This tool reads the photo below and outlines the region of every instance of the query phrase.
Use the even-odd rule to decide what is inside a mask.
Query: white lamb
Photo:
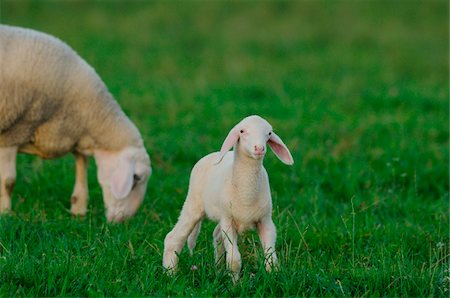
[[[266,152],[267,143],[283,163],[292,165],[294,161],[288,149],[280,138],[274,133],[270,124],[260,116],[250,116],[245,118],[230,131],[223,144],[220,152],[211,153],[199,160],[192,170],[187,197],[176,225],[167,235],[164,242],[163,266],[171,272],[176,269],[178,261],[178,255],[181,251],[186,240],[192,254],[202,221],[205,216],[219,223],[213,233],[216,263],[225,249],[227,266],[232,273],[233,281],[238,281],[241,266],[241,258],[237,244],[237,234],[243,232],[256,226],[266,258],[265,263],[266,270],[270,271],[277,263],[277,257],[275,251],[276,229],[272,219],[272,202],[267,172],[263,166],[263,158]],[[233,146],[235,151],[228,152]]]
[[[107,219],[111,221],[119,221],[133,215],[141,204],[144,197],[148,180],[151,174],[150,159],[145,149],[139,131],[123,112],[93,68],[86,63],[77,53],[59,39],[37,31],[4,25],[0,25],[0,212],[8,212],[11,208],[11,194],[16,178],[16,154],[22,152],[37,155],[43,158],[56,158],[72,152],[76,160],[76,172],[75,185],[71,200],[71,212],[75,215],[85,215],[87,208],[88,193],[87,184],[87,156],[93,155],[97,164],[98,179],[102,187]]]

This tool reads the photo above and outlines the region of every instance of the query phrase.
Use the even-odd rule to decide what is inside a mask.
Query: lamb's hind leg
[[[13,190],[15,184],[16,178],[16,165],[17,147],[4,147],[0,149],[0,213],[5,213],[11,210],[11,194]]]
[[[178,255],[181,251],[188,237],[198,222],[202,220],[204,216],[204,212],[203,208],[195,198],[188,195],[183,207],[177,223],[171,231],[166,235],[164,242],[163,267],[172,270],[176,270],[178,262]]]
[[[235,284],[238,280],[240,275],[241,265],[241,256],[237,244],[237,233],[231,220],[229,219],[222,219],[220,222],[220,227],[223,241],[223,245],[226,253],[226,261],[228,269],[230,270],[232,275],[233,281]]]
[[[71,198],[71,213],[74,215],[79,215],[84,216],[87,211],[87,205],[89,196],[88,196],[87,173],[87,164],[88,160],[86,156],[79,153],[74,153],[76,164],[75,186]]]
[[[194,227],[192,231],[189,235],[187,239],[187,242],[188,246],[191,256],[193,255],[193,251],[196,245],[196,243],[201,226],[201,221],[198,221],[196,225]]]
[[[223,260],[224,247],[223,244],[222,231],[219,223],[215,228],[213,234],[213,243],[214,247],[215,261],[217,265],[221,260]]]

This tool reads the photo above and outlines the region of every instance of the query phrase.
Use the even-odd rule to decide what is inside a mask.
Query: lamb
[[[143,141],[137,128],[126,116],[94,69],[66,44],[53,36],[33,30],[4,25],[0,25],[0,213],[11,211],[11,196],[16,178],[16,156],[19,152],[33,154],[45,159],[59,157],[71,152],[76,158],[76,173],[75,184],[71,198],[71,214],[76,215],[85,215],[88,201],[87,172],[88,156],[93,156],[96,162],[98,180],[102,188],[104,202],[108,221],[117,222],[133,216],[143,201],[151,171],[150,159],[144,147]]]
[[[276,229],[272,219],[272,203],[268,175],[263,165],[263,161],[266,151],[266,143],[270,146],[279,159],[285,164],[292,165],[294,161],[288,149],[280,138],[274,133],[270,124],[260,116],[248,116],[233,127],[224,141],[220,151],[208,155],[199,160],[193,168],[191,173],[188,193],[177,223],[164,239],[163,267],[167,269],[167,273],[172,273],[177,269],[178,255],[181,251],[186,240],[191,254],[195,246],[201,223],[205,216],[218,223],[213,233],[216,264],[220,259],[225,250],[227,266],[231,273],[234,282],[238,281],[241,267],[241,258],[237,244],[237,234],[256,227],[265,253],[265,267],[268,272],[277,265],[277,258],[275,250]],[[233,151],[227,152],[233,147]]]

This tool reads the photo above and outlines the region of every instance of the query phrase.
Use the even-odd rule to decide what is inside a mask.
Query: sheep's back
[[[72,49],[63,42],[56,38],[46,34],[32,30],[2,25],[0,25],[0,78],[2,83],[0,86],[2,89],[6,86],[17,89],[15,95],[21,90],[40,92],[45,93],[48,97],[56,99],[61,96],[68,87],[67,83],[74,72],[79,71],[80,58]],[[5,100],[14,100],[11,97]]]
[[[118,150],[126,146],[143,146],[139,132],[124,114],[95,70],[80,57],[77,53],[61,40],[47,34],[28,29],[0,25],[0,146],[27,145],[22,147],[29,152],[48,157],[59,156],[74,150],[90,152],[95,148],[106,150]],[[28,150],[30,146],[39,149],[37,154],[34,150]]]
[[[76,140],[76,134],[81,133],[74,124],[75,111],[80,104],[79,100],[90,96],[83,96],[83,92],[88,93],[93,89],[92,84],[102,85],[101,80],[96,77],[95,71],[68,46],[58,39],[49,35],[29,29],[0,25],[0,146],[13,146],[31,143],[43,146],[42,150],[47,152],[49,156],[61,155],[71,150]]]

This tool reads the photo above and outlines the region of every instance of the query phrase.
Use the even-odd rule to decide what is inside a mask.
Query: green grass
[[[0,218],[0,296],[390,296],[448,296],[450,287],[449,228],[449,176],[448,1],[417,2],[413,1],[277,2],[155,2],[137,1],[129,3],[114,2],[6,1],[0,3],[1,22],[33,28],[56,35],[68,43],[98,71],[125,111],[140,129],[151,157],[154,171],[143,206],[135,217],[125,224],[106,224],[101,194],[92,160],[89,169],[90,196],[89,213],[85,219],[72,219],[68,209],[74,174],[73,158],[45,161],[21,154],[18,159],[18,180],[13,196],[13,215]],[[229,129],[242,118],[250,114],[259,114],[270,121],[291,150],[296,163],[291,167],[284,166],[270,152],[264,161],[270,175],[274,206],[273,217],[278,230],[277,249],[281,262],[281,271],[271,274],[265,273],[257,234],[251,231],[240,238],[243,266],[241,283],[234,286],[223,268],[215,269],[213,263],[212,222],[204,224],[193,258],[185,249],[181,254],[181,270],[173,279],[164,276],[161,266],[163,240],[176,221],[187,190],[190,169],[203,155],[218,150]],[[189,270],[194,263],[199,270]]]

